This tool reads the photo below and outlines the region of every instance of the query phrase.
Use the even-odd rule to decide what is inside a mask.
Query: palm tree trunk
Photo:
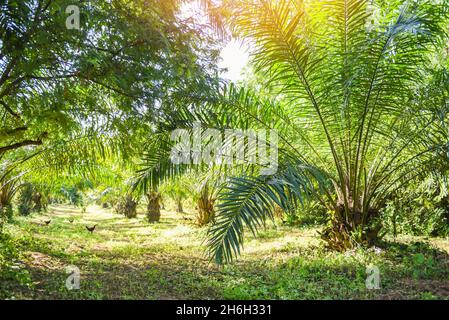
[[[42,196],[40,192],[37,192],[33,195],[34,209],[37,212],[41,212],[43,208],[42,201]]]
[[[378,240],[382,225],[376,221],[380,214],[379,210],[372,208],[365,212],[352,208],[347,208],[341,203],[335,210],[329,225],[325,228],[321,234],[321,238],[326,242],[327,247],[333,250],[342,251],[353,248],[358,245],[371,246]]]
[[[184,212],[182,204],[182,200],[183,199],[179,198],[177,200],[177,211],[178,213],[182,213]]]
[[[161,196],[158,192],[152,191],[151,193],[147,194],[148,201],[147,212],[147,217],[149,222],[158,222],[160,219],[161,214],[160,211],[161,207],[160,206]]]

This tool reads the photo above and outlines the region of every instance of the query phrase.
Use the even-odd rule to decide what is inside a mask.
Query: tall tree
[[[18,161],[26,160],[33,154],[40,154],[45,151],[53,157],[57,154],[64,158],[88,156],[102,144],[93,144],[93,139],[114,141],[129,149],[134,146],[138,152],[141,143],[151,132],[160,115],[168,110],[161,107],[175,95],[190,91],[193,86],[215,86],[217,75],[216,60],[218,56],[216,46],[207,31],[198,29],[189,21],[183,21],[178,15],[182,1],[136,1],[120,0],[108,1],[24,0],[0,0],[0,109],[2,113],[0,133],[0,157],[10,157]],[[71,27],[78,11],[72,8],[79,9],[79,29]],[[78,148],[82,142],[90,148]],[[69,150],[74,152],[67,157]]]

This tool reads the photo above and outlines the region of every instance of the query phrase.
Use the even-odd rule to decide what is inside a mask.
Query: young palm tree
[[[434,55],[445,41],[446,7],[438,1],[420,2],[395,1],[387,7],[383,2],[360,0],[293,1],[285,0],[256,0],[252,1],[234,1],[231,22],[235,32],[252,43],[254,68],[266,80],[261,86],[278,89],[279,95],[270,101],[264,101],[242,90],[230,90],[218,107],[219,112],[227,113],[231,110],[238,124],[250,120],[259,127],[278,129],[280,145],[279,171],[273,176],[242,176],[231,179],[219,198],[218,212],[215,225],[210,229],[209,251],[217,262],[229,261],[240,252],[245,227],[254,232],[272,217],[276,205],[287,211],[307,198],[317,199],[331,211],[329,226],[321,234],[331,248],[342,250],[361,244],[370,244],[377,238],[381,229],[380,211],[393,190],[401,187],[398,182],[409,179],[426,167],[435,155],[445,155],[441,142],[447,135],[447,130],[442,129],[446,113],[436,113],[434,108],[443,109],[446,102],[428,103],[421,94],[427,84],[426,69],[430,66],[436,68]]]

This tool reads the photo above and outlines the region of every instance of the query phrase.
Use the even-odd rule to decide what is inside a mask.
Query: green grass
[[[429,239],[413,237],[402,237],[378,250],[356,250],[344,253],[331,252],[324,249],[317,234],[317,229],[273,226],[262,232],[259,238],[247,237],[243,256],[235,263],[220,268],[210,263],[204,255],[205,228],[199,228],[185,220],[182,215],[164,211],[160,223],[148,224],[142,216],[129,220],[98,207],[90,207],[86,213],[68,206],[53,207],[46,216],[35,215],[26,218],[20,217],[7,226],[0,242],[0,298],[5,299],[449,299],[449,241],[445,239]],[[70,265],[77,266],[81,272],[81,290],[70,291],[65,288],[66,277],[65,268]],[[371,264],[380,268],[381,290],[366,290],[366,267]],[[85,225],[99,224],[93,235],[86,231]],[[40,225],[48,216],[53,220],[49,226]],[[74,222],[69,224],[68,217],[74,217]]]

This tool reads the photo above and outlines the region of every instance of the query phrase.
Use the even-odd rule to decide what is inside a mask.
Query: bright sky
[[[223,76],[227,79],[233,81],[237,81],[242,79],[242,73],[243,69],[248,65],[249,57],[248,48],[238,40],[233,40],[228,43],[228,45],[222,50],[221,55],[222,61],[218,67],[229,69]]]
[[[237,40],[231,40],[222,51],[221,54],[222,61],[218,67],[227,69],[229,70],[222,76],[225,78],[232,81],[237,81],[243,79],[242,72],[243,70],[248,63],[249,59],[249,55],[247,47]],[[193,1],[184,3],[179,16],[183,19],[191,17],[202,23],[207,23],[207,19],[204,14],[197,1]]]

